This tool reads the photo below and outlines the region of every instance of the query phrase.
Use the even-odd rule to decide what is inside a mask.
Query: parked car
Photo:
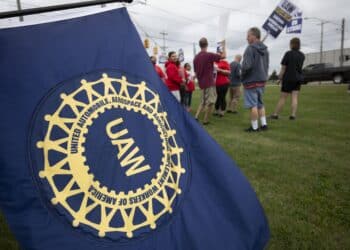
[[[344,83],[346,82],[350,82],[350,66],[336,67],[334,67],[334,65],[327,63],[324,63],[320,64],[311,64],[307,66],[303,69],[304,83],[305,85],[309,82],[316,81],[332,81],[336,84]]]

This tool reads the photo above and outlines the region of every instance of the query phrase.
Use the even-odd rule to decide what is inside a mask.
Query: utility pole
[[[17,0],[17,8],[19,11],[22,10],[21,3],[21,1],[19,0]],[[23,16],[19,16],[20,23],[21,22],[24,20]]]
[[[167,50],[166,41],[166,36],[169,34],[167,33],[164,31],[159,33],[162,35],[163,45],[161,48],[162,50],[162,54],[165,55],[166,55],[166,48]]]
[[[345,32],[345,18],[342,19],[341,30],[341,40],[340,57],[340,66],[342,67],[344,63],[344,48]]]
[[[166,41],[165,37],[169,34],[164,31],[160,32],[161,36],[162,34],[163,40],[163,46],[161,48],[164,55],[166,54],[166,50],[168,47],[166,45]]]

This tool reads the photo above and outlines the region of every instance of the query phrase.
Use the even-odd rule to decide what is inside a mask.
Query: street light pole
[[[319,18],[315,17],[305,17],[304,20],[316,20],[320,22],[321,23],[317,24],[321,26],[321,30],[320,45],[320,58],[319,62],[320,64],[323,63],[323,50],[324,34],[324,25],[328,23],[332,23],[333,22],[329,21]],[[333,24],[335,24],[334,22]]]
[[[342,19],[341,32],[341,41],[340,58],[340,66],[342,67],[344,64],[344,48],[345,32],[345,18]]]
[[[323,60],[323,44],[324,28],[324,24],[326,23],[325,21],[321,21],[321,33],[320,48],[320,64],[322,64]]]
[[[162,53],[165,57],[166,53],[166,48],[167,50],[166,41],[166,36],[169,34],[164,31],[160,32],[161,36],[162,34],[163,46],[161,47],[162,51]]]

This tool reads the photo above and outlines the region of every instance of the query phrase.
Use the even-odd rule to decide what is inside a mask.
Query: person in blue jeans
[[[265,112],[265,109],[263,99],[265,85],[268,77],[269,57],[269,53],[266,45],[260,41],[261,33],[259,29],[255,27],[248,29],[247,37],[248,45],[244,53],[241,73],[242,81],[244,88],[244,102],[246,108],[250,109],[250,114],[251,126],[244,131],[249,132],[253,132],[264,131],[268,129]],[[260,129],[258,121],[260,117]]]

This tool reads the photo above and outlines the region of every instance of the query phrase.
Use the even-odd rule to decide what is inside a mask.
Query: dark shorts
[[[293,83],[285,82],[287,83],[282,83],[281,92],[290,93],[294,91],[300,91],[301,85],[300,83]]]

